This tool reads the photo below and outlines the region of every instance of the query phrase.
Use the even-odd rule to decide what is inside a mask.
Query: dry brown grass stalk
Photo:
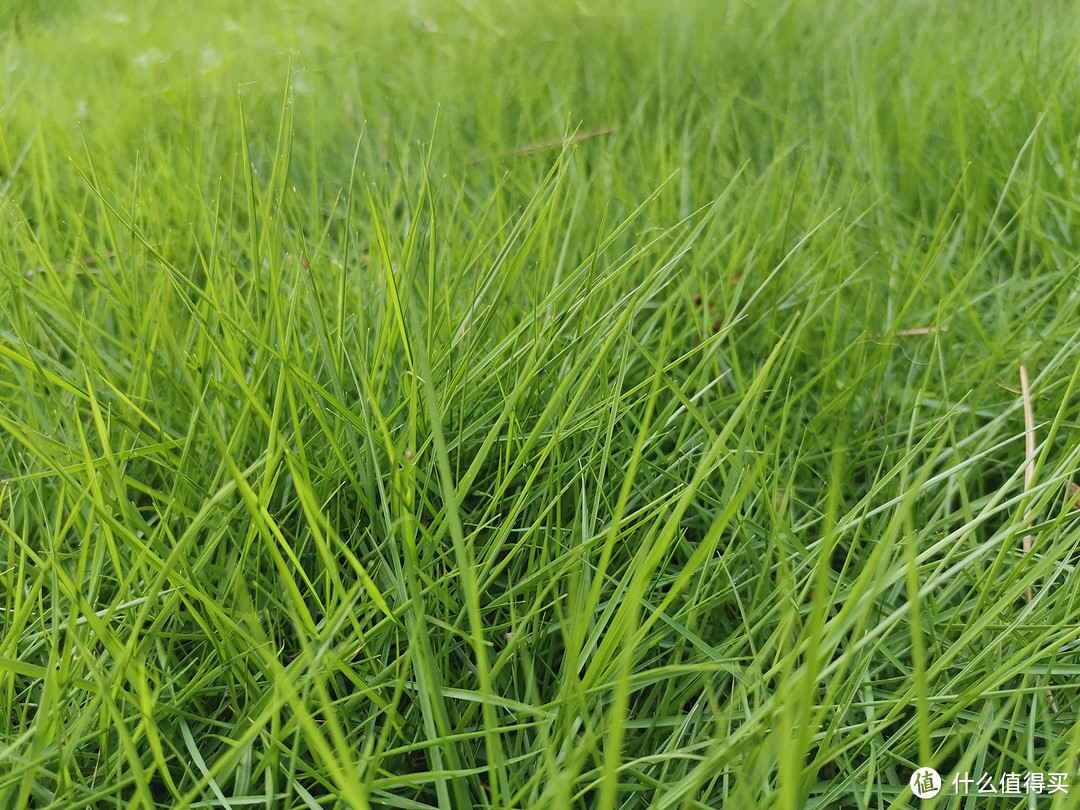
[[[1020,369],[1021,394],[1024,414],[1027,465],[1025,469],[1024,484],[1024,492],[1029,491],[1033,481],[1035,461],[1035,441],[1033,411],[1026,367],[1021,364]],[[1031,534],[1026,534],[1023,539],[1023,550],[1025,557],[1031,552],[1033,539]],[[1025,602],[1030,603],[1033,597],[1032,589],[1029,585],[1025,593]],[[1025,520],[1029,520],[1031,512],[1030,507],[1025,513]]]

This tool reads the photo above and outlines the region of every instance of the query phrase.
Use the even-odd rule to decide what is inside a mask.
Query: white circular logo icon
[[[921,799],[931,798],[937,795],[941,789],[941,780],[939,775],[933,768],[919,768],[912,775],[909,784],[914,794]]]

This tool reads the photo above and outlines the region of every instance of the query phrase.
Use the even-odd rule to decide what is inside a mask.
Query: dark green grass
[[[796,2],[428,2],[406,4],[232,3],[10,6],[0,17],[0,474],[0,807],[878,808],[916,806],[907,782],[916,765],[937,767],[947,785],[932,807],[1072,807],[1080,804],[1078,526],[1069,487],[1077,476],[1080,352],[1077,10],[1072,3]],[[1066,773],[1070,791],[1038,796],[954,796],[953,775]],[[1030,370],[1038,452],[1027,490],[1020,365]]]

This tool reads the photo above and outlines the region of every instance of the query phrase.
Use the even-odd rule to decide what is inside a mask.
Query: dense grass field
[[[1080,77],[1080,8],[1070,1],[479,0],[66,3],[4,5],[0,27],[0,808],[1046,808],[1080,807],[1080,510]],[[942,793],[921,803],[908,784],[917,766],[941,772]]]

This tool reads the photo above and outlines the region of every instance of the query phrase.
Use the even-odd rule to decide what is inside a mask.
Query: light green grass
[[[906,784],[916,764],[938,768],[947,788],[929,807],[1080,807],[1080,517],[1067,496],[1080,460],[1079,14],[1073,2],[582,2],[133,3],[8,6],[0,47],[0,808],[645,808],[877,808],[919,806]],[[968,799],[951,795],[953,774],[1068,773],[1069,794]],[[1039,456],[1027,492],[1019,365],[1030,369]]]

